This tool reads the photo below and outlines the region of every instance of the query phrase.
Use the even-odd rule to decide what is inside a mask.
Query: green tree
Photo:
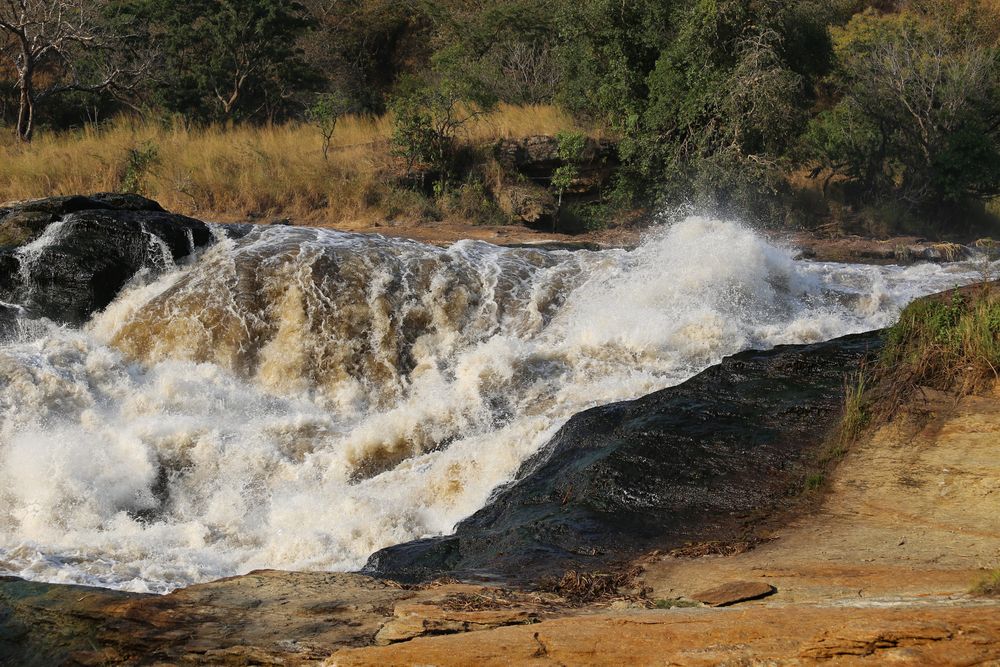
[[[964,6],[929,3],[915,3],[907,12],[885,15],[870,11],[855,16],[844,28],[834,30],[838,67],[832,82],[842,99],[833,108],[819,115],[811,124],[805,140],[807,155],[830,174],[847,176],[868,200],[895,198],[915,208],[1000,195],[1000,55],[993,30],[974,2]]]
[[[406,81],[391,104],[394,120],[392,143],[394,154],[406,160],[407,171],[412,173],[415,167],[431,171],[437,179],[435,189],[442,193],[453,174],[456,154],[456,140],[472,121],[495,108],[497,104],[496,92],[478,75],[478,70],[470,65],[462,45],[458,44],[435,54],[434,68],[422,78]]]
[[[422,2],[400,2],[396,0],[302,0],[314,26],[298,39],[306,62],[325,77],[324,90],[337,92],[350,98],[351,106],[359,111],[378,113],[385,112],[388,95],[403,76],[415,76],[428,69],[434,46],[433,25]]]
[[[467,78],[474,78],[500,100],[512,103],[535,103],[552,101],[561,80],[561,66],[556,57],[555,50],[559,35],[554,17],[557,2],[553,0],[467,0],[450,7],[441,2],[429,15],[435,27],[435,60],[447,59],[453,72],[460,72]]]
[[[558,156],[561,164],[553,173],[551,181],[551,187],[555,188],[558,194],[558,208],[556,214],[553,218],[553,231],[555,231],[562,208],[564,194],[580,176],[580,164],[586,145],[586,137],[578,133],[561,133],[557,135],[558,141]]]
[[[560,2],[556,15],[559,37],[558,55],[563,77],[559,98],[561,103],[572,111],[603,120],[612,126],[623,127],[628,119],[643,108],[648,97],[647,79],[663,49],[668,46],[673,35],[673,16],[680,3],[676,0],[574,0]]]
[[[151,17],[153,38],[163,52],[162,83],[158,88],[158,102],[170,110],[207,118],[224,119],[279,119],[298,106],[296,95],[317,87],[318,79],[303,60],[297,41],[310,25],[304,9],[299,3],[280,0],[143,0],[142,11]]]
[[[780,189],[785,156],[804,127],[812,101],[813,81],[830,63],[830,45],[825,32],[825,14],[812,3],[788,3],[777,0],[697,0],[679,17],[676,38],[664,49],[647,81],[650,101],[642,114],[632,119],[633,124],[622,148],[623,156],[644,179],[665,184],[667,195],[674,199],[690,197],[716,206],[769,213],[760,207],[767,202],[775,202]]]
[[[330,147],[339,119],[351,110],[351,101],[347,95],[339,93],[323,93],[317,96],[314,102],[307,111],[307,118],[318,130],[322,137],[322,149],[324,160],[328,159]]]

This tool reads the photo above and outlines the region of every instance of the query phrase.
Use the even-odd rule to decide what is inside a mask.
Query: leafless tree
[[[31,141],[35,128],[37,105],[47,98],[70,91],[120,93],[135,86],[145,70],[145,60],[134,58],[130,46],[135,36],[114,33],[102,19],[101,11],[103,3],[98,0],[0,0],[0,38],[0,54],[12,64],[16,73],[16,88],[19,96],[16,130],[18,138],[25,143]],[[84,54],[99,55],[94,60],[98,66],[88,68],[85,75],[80,64]],[[42,71],[46,75],[40,84]]]

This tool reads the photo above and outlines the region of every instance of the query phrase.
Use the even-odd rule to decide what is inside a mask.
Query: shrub
[[[892,376],[913,386],[918,384],[942,390],[966,393],[977,391],[998,378],[1000,366],[1000,293],[988,286],[972,290],[954,291],[950,297],[923,299],[911,305],[904,311],[898,324],[890,329],[880,363],[881,368],[891,369]]]
[[[159,159],[159,151],[155,144],[148,143],[127,149],[123,167],[120,188],[122,192],[134,194],[145,194],[145,180],[152,167],[156,165]]]
[[[339,119],[350,111],[351,103],[347,96],[337,93],[325,93],[318,96],[313,104],[307,111],[307,118],[318,130],[322,137],[322,149],[324,160],[328,160],[330,147]]]
[[[561,164],[554,172],[551,179],[551,185],[558,192],[558,207],[562,207],[563,195],[579,176],[579,165],[586,143],[586,139],[581,133],[568,133],[562,132],[557,134],[558,146],[557,154]]]
[[[447,212],[458,217],[464,222],[469,222],[479,225],[499,225],[508,222],[508,218],[489,196],[483,183],[479,180],[469,179],[458,188],[449,193],[445,199],[444,205]]]
[[[391,141],[394,155],[405,160],[408,173],[419,167],[433,173],[437,180],[436,191],[442,193],[453,174],[458,138],[474,121],[495,108],[498,102],[491,92],[480,87],[476,81],[453,78],[449,72],[424,81],[412,80],[406,83],[405,90],[392,101],[391,106],[394,116],[394,128]]]

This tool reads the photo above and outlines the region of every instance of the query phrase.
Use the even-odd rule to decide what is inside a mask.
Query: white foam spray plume
[[[259,567],[348,570],[357,568],[378,548],[447,531],[478,508],[572,415],[590,406],[642,395],[681,382],[727,355],[752,347],[817,341],[889,325],[913,297],[976,280],[972,266],[873,267],[801,262],[740,224],[692,217],[653,234],[635,251],[545,252],[464,241],[444,250],[412,242],[305,228],[261,227],[240,241],[221,241],[193,263],[145,285],[136,284],[81,330],[36,324],[0,347],[0,570],[28,578],[158,592]]]

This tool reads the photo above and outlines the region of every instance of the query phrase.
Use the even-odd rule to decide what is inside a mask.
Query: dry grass
[[[594,572],[581,572],[574,570],[567,571],[561,578],[543,580],[538,588],[542,591],[557,594],[573,604],[586,604],[601,600],[609,600],[617,598],[628,598],[633,596],[623,595],[621,591],[634,585],[636,579],[642,572],[642,568],[637,565],[630,568],[608,573]]]
[[[390,153],[391,118],[349,117],[338,123],[329,160],[323,160],[320,135],[314,127],[298,123],[266,127],[220,127],[194,128],[179,124],[169,127],[124,118],[110,125],[59,134],[42,134],[29,146],[16,145],[10,137],[0,144],[0,202],[59,195],[121,190],[127,179],[136,180],[135,168],[130,169],[130,151],[153,156],[150,165],[137,176],[141,191],[170,210],[217,220],[243,219],[249,217],[288,217],[303,223],[366,226],[385,217],[424,216],[421,203],[409,193],[400,192],[387,183],[398,166]],[[555,133],[561,130],[583,130],[564,112],[552,106],[502,107],[494,113],[475,120],[460,137],[464,143],[481,144],[501,138]]]

